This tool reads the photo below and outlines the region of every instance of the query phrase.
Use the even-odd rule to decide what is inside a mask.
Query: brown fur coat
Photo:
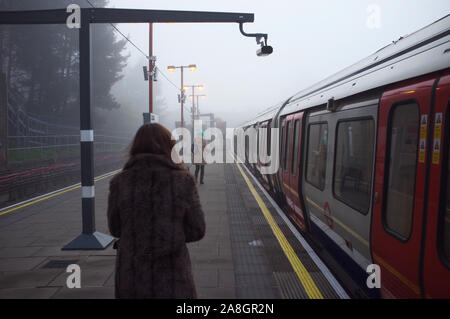
[[[116,298],[156,298],[173,299],[196,298],[196,291],[193,279],[189,253],[185,243],[202,239],[205,233],[205,220],[194,179],[190,173],[174,164],[165,156],[153,154],[140,154],[130,159],[122,172],[111,180],[108,207],[108,223],[111,234],[120,239],[116,259]]]

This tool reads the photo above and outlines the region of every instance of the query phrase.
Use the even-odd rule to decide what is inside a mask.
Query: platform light
[[[203,99],[207,98],[206,97],[206,95],[194,95],[197,97],[201,97]],[[193,95],[188,95],[190,96],[188,97],[192,99],[193,97]]]
[[[175,72],[176,68],[175,66],[168,66],[167,68],[169,72]]]
[[[198,67],[194,64],[190,65],[188,66],[190,67],[188,67],[190,71],[195,71],[197,68]]]

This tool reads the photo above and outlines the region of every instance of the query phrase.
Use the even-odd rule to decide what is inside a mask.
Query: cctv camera
[[[258,50],[257,51],[257,56],[267,56],[273,53],[273,48],[270,46],[263,46]]]

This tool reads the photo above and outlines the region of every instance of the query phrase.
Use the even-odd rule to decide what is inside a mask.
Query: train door
[[[349,273],[354,281],[364,287],[367,279],[366,267],[372,263],[370,244],[370,227],[374,173],[375,141],[379,100],[375,98],[363,100],[340,102],[339,111],[331,112],[324,110],[313,111],[304,117],[305,135],[303,148],[305,156],[303,168],[302,191],[308,224],[313,235],[332,253],[335,258]],[[377,289],[365,292],[374,297],[378,295]]]
[[[293,116],[289,114],[284,120],[284,128],[283,133],[281,163],[280,163],[282,186],[286,202],[286,207],[285,208],[290,215],[292,207],[291,209],[292,202],[290,198],[292,197],[290,188],[289,184],[290,180],[289,164],[291,160],[292,149],[293,125]]]
[[[275,200],[282,208],[285,204],[285,200],[284,189],[282,179],[283,181],[283,172],[284,166],[283,168],[284,156],[285,145],[286,131],[286,118],[280,118],[280,128],[278,140],[279,167],[276,174],[272,175],[271,177]]]
[[[270,134],[270,126],[268,120],[260,125],[261,130],[258,134],[258,165],[261,179],[263,187],[269,192],[271,191],[270,181],[269,179],[270,175],[261,173],[261,168],[269,165],[265,161],[262,156],[269,155],[269,147],[268,142]]]
[[[381,292],[384,298],[421,298],[420,282],[419,276],[424,205],[425,186],[427,158],[426,153],[430,146],[429,140],[430,104],[432,90],[435,80],[435,76],[427,76],[417,80],[412,80],[400,85],[395,86],[384,93],[380,102],[377,145],[376,168],[373,202],[373,213],[371,235],[372,256],[375,263],[381,267]]]
[[[302,136],[302,123],[303,113],[299,113],[288,116],[288,120],[290,121],[290,134],[291,134],[289,146],[289,158],[285,159],[285,169],[283,172],[283,183],[285,190],[286,198],[290,215],[294,219],[296,223],[302,230],[306,230],[306,225],[299,194],[300,158],[301,153],[300,148]]]
[[[441,77],[435,91],[434,116],[433,130],[432,138],[433,142],[431,152],[430,174],[428,183],[429,191],[427,209],[426,235],[423,274],[424,293],[425,297],[438,298],[450,298],[450,153],[450,71],[447,74]]]

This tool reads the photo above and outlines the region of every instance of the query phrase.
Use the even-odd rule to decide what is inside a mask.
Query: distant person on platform
[[[204,157],[204,150],[206,146],[206,142],[203,137],[204,133],[202,131],[194,140],[192,146],[193,163],[195,166],[195,181],[198,182],[198,175],[200,171],[200,184],[204,184],[204,173],[206,162],[205,158]]]
[[[112,235],[120,239],[115,244],[117,250],[115,277],[115,298],[129,298],[144,299],[148,298],[167,299],[176,299],[197,298],[191,267],[190,256],[185,243],[201,240],[205,233],[205,221],[194,178],[182,165],[176,164],[172,161],[171,154],[175,141],[171,139],[171,133],[159,124],[145,124],[137,132],[130,150],[130,157],[123,170],[111,180],[107,215],[109,228]]]

